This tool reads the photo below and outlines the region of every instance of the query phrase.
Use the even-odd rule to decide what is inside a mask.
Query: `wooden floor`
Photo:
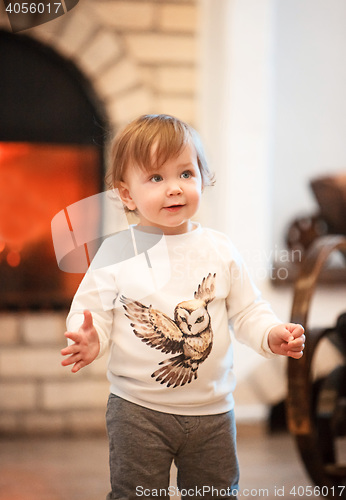
[[[1,439],[0,444],[0,500],[104,500],[109,489],[108,470],[108,446],[106,438],[89,438],[66,439],[14,440]],[[294,500],[308,498],[305,494],[306,486],[313,484],[305,472],[290,435],[284,433],[268,436],[263,430],[253,427],[239,427],[238,432],[238,451],[241,470],[240,498],[265,498],[271,500],[281,498]],[[179,497],[169,496],[171,500]]]

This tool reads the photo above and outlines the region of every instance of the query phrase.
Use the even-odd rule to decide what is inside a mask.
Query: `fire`
[[[91,170],[99,160],[92,147],[85,147],[7,143],[0,143],[0,232],[1,246],[5,244],[8,248],[23,247],[36,242],[50,234],[50,222],[54,215],[66,206],[83,198],[95,193],[95,183],[96,177]],[[11,262],[17,261],[14,257],[10,257]]]
[[[26,143],[8,143],[0,142],[0,273],[1,277],[0,304],[10,300],[16,307],[21,299],[26,304],[36,303],[39,299],[37,294],[41,293],[47,303],[53,296],[55,305],[73,295],[80,281],[80,276],[63,272],[59,269],[55,256],[51,233],[51,221],[55,215],[66,207],[100,191],[100,181],[103,176],[100,150],[94,146],[59,145]],[[100,222],[100,214],[88,214],[87,224],[97,227]],[[85,221],[85,214],[81,214],[81,218]]]

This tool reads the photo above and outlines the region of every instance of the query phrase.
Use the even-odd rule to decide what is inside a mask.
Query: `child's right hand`
[[[65,337],[72,340],[75,343],[61,350],[61,354],[68,357],[64,359],[61,363],[63,366],[74,365],[71,371],[74,373],[78,372],[79,370],[92,362],[97,356],[100,350],[100,344],[98,335],[93,323],[93,319],[90,311],[86,310],[84,312],[84,319],[83,323],[77,332],[65,332]]]

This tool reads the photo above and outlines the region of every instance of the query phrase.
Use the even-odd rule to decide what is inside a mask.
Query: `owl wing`
[[[210,273],[205,277],[204,277],[196,292],[194,294],[194,298],[196,299],[200,299],[202,300],[207,304],[212,301],[215,297],[215,281],[216,273],[212,274]]]
[[[183,352],[184,339],[181,331],[173,320],[163,313],[154,309],[150,306],[148,307],[137,301],[121,296],[120,300],[123,304],[127,317],[132,321],[131,326],[136,336],[145,343],[156,349],[158,349],[165,353],[173,353]]]

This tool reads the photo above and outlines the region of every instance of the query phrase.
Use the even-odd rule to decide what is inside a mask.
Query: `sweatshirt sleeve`
[[[249,346],[262,355],[269,358],[276,356],[271,350],[268,343],[268,336],[271,329],[276,326],[282,323],[273,312],[268,302],[262,299],[260,292],[254,284],[249,274],[245,264],[238,252],[233,248],[233,257],[230,264],[230,291],[226,301],[229,321],[237,340]]]
[[[110,272],[108,268],[89,270],[85,275],[73,299],[66,323],[68,331],[78,331],[84,320],[83,311],[87,309],[91,312],[93,319],[93,323],[98,334],[100,343],[100,351],[98,357],[101,357],[107,350],[112,329],[113,321],[113,309],[115,300],[117,296],[117,290],[115,284],[115,276]]]

